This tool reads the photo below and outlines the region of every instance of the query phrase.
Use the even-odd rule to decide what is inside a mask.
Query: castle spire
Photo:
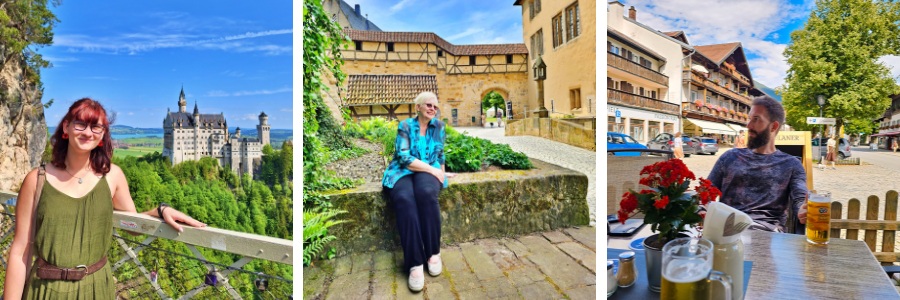
[[[194,115],[199,115],[199,112],[196,100],[195,102],[195,106],[193,112]]]
[[[179,105],[179,112],[181,113],[185,113],[186,111],[186,102],[185,95],[183,89],[183,85],[179,96],[178,107]]]

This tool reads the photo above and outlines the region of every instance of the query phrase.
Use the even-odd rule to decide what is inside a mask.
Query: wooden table
[[[874,256],[863,241],[832,238],[827,246],[813,245],[807,242],[804,235],[765,232],[759,231],[744,231],[745,259],[753,262],[745,299],[900,299],[900,295]],[[620,238],[612,237],[608,239],[608,248],[628,249],[630,240],[650,235],[649,226],[645,226],[638,234],[631,238]]]

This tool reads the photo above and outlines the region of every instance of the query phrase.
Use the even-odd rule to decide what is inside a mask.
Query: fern
[[[304,211],[303,216],[304,223],[303,232],[303,257],[304,265],[309,265],[312,260],[317,257],[327,243],[336,239],[336,237],[328,234],[328,228],[335,225],[347,222],[347,220],[334,220],[337,215],[347,212],[342,210],[334,210],[325,208]]]

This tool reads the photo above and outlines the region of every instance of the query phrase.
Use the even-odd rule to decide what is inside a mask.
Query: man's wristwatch
[[[165,208],[170,207],[167,203],[163,202],[161,202],[158,207],[157,209],[158,217],[162,219],[164,219],[164,217],[163,212]]]

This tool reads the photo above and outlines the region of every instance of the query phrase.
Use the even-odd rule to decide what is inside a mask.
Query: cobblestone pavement
[[[883,218],[883,211],[886,192],[890,190],[900,191],[900,170],[893,170],[882,164],[872,164],[863,159],[863,165],[837,165],[835,171],[829,168],[825,170],[813,168],[813,189],[827,191],[831,193],[833,201],[838,201],[842,203],[846,216],[846,208],[850,199],[855,198],[861,201],[860,212],[864,219],[867,207],[866,202],[869,196],[873,195],[879,197],[879,219]],[[720,155],[731,148],[722,148],[715,156],[707,155],[693,155],[684,159],[685,163],[696,176],[706,178],[709,174]],[[900,153],[894,153],[884,150],[879,150],[878,154],[888,154],[896,157],[897,161],[900,161]],[[853,148],[854,155],[864,156],[859,149]],[[895,251],[900,251],[900,242],[895,247]],[[881,243],[879,239],[876,247],[880,248]],[[860,240],[864,236],[860,234]]]
[[[378,251],[352,255],[326,261],[317,261],[312,266],[303,268],[304,299],[564,299],[596,299],[596,228],[584,226],[528,235],[515,238],[483,239],[457,245],[442,246],[443,273],[436,278],[426,274],[425,289],[418,293],[410,292],[407,285],[408,271],[401,270],[402,252]]]
[[[590,225],[594,225],[596,221],[596,152],[537,137],[527,136],[505,136],[503,128],[461,127],[455,129],[460,132],[467,132],[468,135],[486,139],[495,143],[508,144],[513,150],[522,152],[531,157],[583,173],[588,177],[587,201],[590,213]]]

